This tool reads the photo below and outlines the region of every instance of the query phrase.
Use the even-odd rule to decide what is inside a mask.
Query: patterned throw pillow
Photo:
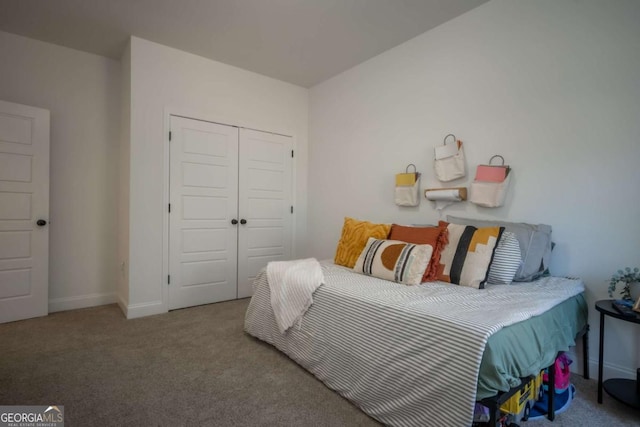
[[[352,218],[346,217],[344,223],[340,240],[339,240],[334,260],[335,264],[344,266],[349,268],[353,268],[359,256],[367,243],[368,239],[371,237],[378,239],[386,239],[389,233],[391,226],[390,224],[377,224],[365,221],[360,221]]]
[[[405,226],[393,224],[389,236],[389,240],[399,240],[405,242],[417,244],[429,244],[433,249],[432,257],[426,269],[422,278],[422,282],[433,281],[437,280],[438,274],[438,266],[440,263],[441,251],[448,241],[448,231],[446,226],[441,227],[431,226]]]
[[[447,216],[449,222],[459,224],[471,225],[477,227],[487,227],[498,226],[505,227],[505,231],[513,232],[518,240],[520,246],[522,263],[514,278],[513,282],[529,282],[534,280],[543,275],[549,266],[551,253],[553,244],[551,240],[552,230],[551,226],[543,224],[516,223],[497,220],[480,220],[450,216]]]
[[[448,238],[449,242],[442,251],[440,260],[438,280],[479,289],[483,289],[486,281],[488,271],[497,245],[505,227],[492,227],[478,228],[471,226],[452,224],[440,221],[440,225],[446,225],[449,232]]]
[[[355,264],[354,271],[379,278],[407,285],[416,285],[422,283],[422,277],[431,258],[433,249],[431,245],[419,245],[393,240],[381,240],[370,238]]]
[[[490,266],[487,281],[490,284],[500,284],[507,285],[511,284],[521,264],[521,252],[519,243],[514,233],[506,231],[504,231],[495,251],[493,260]]]

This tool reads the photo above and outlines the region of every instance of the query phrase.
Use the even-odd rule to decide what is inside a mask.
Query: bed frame
[[[520,385],[512,388],[509,391],[500,393],[494,396],[480,400],[479,403],[489,408],[490,414],[489,427],[503,427],[500,423],[501,415],[500,407],[516,393],[524,387],[530,380],[534,379],[534,375],[529,377],[523,378]],[[589,325],[587,324],[582,330],[578,332],[576,338],[582,338],[583,354],[583,377],[589,380],[589,361],[588,357],[589,351]],[[548,406],[547,417],[552,422],[555,417],[554,398],[555,392],[555,387],[549,386]],[[555,383],[555,361],[548,369],[549,374],[548,381],[550,385]]]

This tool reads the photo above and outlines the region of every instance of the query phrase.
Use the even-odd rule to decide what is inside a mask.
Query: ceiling
[[[128,37],[132,35],[305,87],[310,87],[462,14],[489,0],[0,0],[0,30],[112,58],[119,59]]]

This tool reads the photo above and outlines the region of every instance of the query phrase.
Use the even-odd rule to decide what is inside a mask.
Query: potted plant
[[[626,300],[633,301],[631,294],[630,284],[640,282],[640,269],[636,267],[632,270],[631,268],[627,267],[623,270],[618,270],[611,278],[609,283],[608,292],[610,297],[612,297],[618,283],[625,283],[620,293],[622,295],[622,299]]]

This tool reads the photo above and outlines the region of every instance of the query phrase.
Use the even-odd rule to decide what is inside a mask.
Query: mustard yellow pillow
[[[344,266],[349,268],[353,268],[358,258],[364,249],[370,237],[377,239],[386,239],[391,228],[391,224],[377,224],[365,221],[360,221],[352,218],[346,217],[344,223],[340,240],[339,240],[334,261],[335,264]]]

